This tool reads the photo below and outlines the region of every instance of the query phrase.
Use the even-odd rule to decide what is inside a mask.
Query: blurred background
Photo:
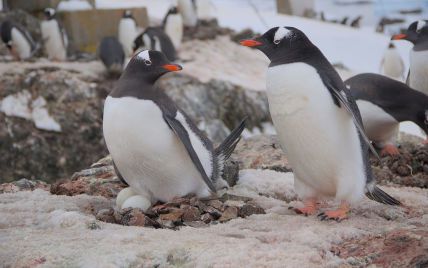
[[[102,136],[102,112],[104,99],[114,86],[120,72],[113,73],[106,60],[109,56],[125,54],[120,65],[124,67],[132,54],[126,52],[125,45],[133,46],[138,37],[144,41],[144,35],[150,27],[158,28],[170,35],[165,25],[167,13],[179,3],[172,0],[78,0],[73,1],[47,0],[2,0],[1,5],[0,22],[11,21],[19,25],[20,29],[29,33],[36,45],[30,57],[17,59],[3,42],[0,47],[0,183],[24,178],[44,180],[50,182],[69,177],[74,173],[87,167],[108,154]],[[383,73],[382,62],[390,43],[391,35],[403,32],[411,22],[428,17],[428,0],[214,0],[208,1],[196,0],[198,23],[193,25],[184,23],[183,34],[174,45],[174,60],[183,65],[184,70],[178,74],[167,75],[159,83],[160,88],[168,88],[168,93],[198,124],[214,141],[220,142],[245,115],[250,116],[244,137],[265,133],[274,133],[270,120],[264,88],[267,61],[262,54],[245,47],[239,46],[238,40],[263,33],[273,26],[294,26],[305,32],[335,66],[343,79],[365,72]],[[41,26],[46,19],[45,8],[53,8],[57,12],[55,18],[68,35],[67,58],[51,58]],[[119,28],[124,22],[123,14],[128,9],[132,15],[135,25],[130,44],[123,44]],[[394,42],[397,53],[403,63],[401,81],[407,74],[410,43],[404,41]],[[101,41],[106,37],[112,37],[120,42],[124,49],[103,51]],[[405,123],[400,130],[422,137],[421,131],[414,125]],[[146,41],[145,48],[162,48]]]

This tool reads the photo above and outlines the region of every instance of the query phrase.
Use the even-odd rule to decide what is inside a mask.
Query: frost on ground
[[[428,189],[385,187],[388,192],[398,198],[405,204],[402,208],[390,207],[365,200],[353,209],[350,219],[340,223],[332,222],[321,222],[315,217],[304,217],[293,213],[287,208],[298,204],[293,188],[293,173],[279,173],[267,170],[242,170],[240,177],[240,182],[228,192],[254,198],[257,203],[266,209],[267,214],[235,219],[223,224],[212,225],[206,228],[183,227],[177,231],[115,225],[98,221],[92,216],[91,209],[111,206],[113,201],[101,197],[81,195],[71,197],[52,195],[48,192],[40,189],[30,192],[21,192],[0,195],[0,258],[4,266],[24,267],[39,264],[43,267],[124,267],[134,266],[151,267],[157,266],[164,267],[176,266],[193,267],[235,267],[244,265],[248,267],[281,267],[285,266],[294,267],[336,266],[342,264],[360,266],[369,263],[381,263],[382,256],[372,255],[378,250],[383,250],[392,246],[397,252],[403,266],[427,256],[427,235],[428,215]],[[382,244],[371,251],[371,258],[353,256],[349,247],[350,241],[363,241],[390,237],[396,230],[400,230],[400,236],[387,245]],[[416,241],[419,247],[408,253],[407,241]],[[346,246],[346,258],[341,258],[340,250],[342,241]],[[412,256],[402,256],[404,251]],[[416,252],[423,255],[413,256]],[[358,252],[358,244],[354,245]]]

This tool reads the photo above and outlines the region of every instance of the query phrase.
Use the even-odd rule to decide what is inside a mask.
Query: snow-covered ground
[[[295,199],[292,173],[279,173],[272,171],[243,170],[238,184],[230,192],[251,197],[268,211],[266,215],[253,215],[245,219],[239,218],[226,223],[203,228],[184,227],[177,231],[124,226],[97,221],[89,212],[92,207],[101,207],[110,206],[112,202],[104,198],[84,195],[70,197],[52,195],[48,192],[41,190],[0,195],[0,259],[5,267],[99,267],[243,267],[336,267],[341,264],[346,265],[346,261],[333,254],[329,249],[346,239],[382,236],[386,233],[398,228],[428,225],[428,193],[426,189],[385,187],[387,191],[405,203],[404,207],[391,207],[365,200],[353,209],[349,219],[342,222],[321,222],[314,216],[306,217],[294,214],[287,206],[299,205],[296,201],[286,202]]]

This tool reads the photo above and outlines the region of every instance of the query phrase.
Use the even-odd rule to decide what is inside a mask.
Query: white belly
[[[379,107],[367,101],[362,100],[358,100],[357,102],[362,118],[366,134],[371,141],[375,142],[378,146],[382,147],[386,144],[395,144],[398,133],[399,123],[394,118]]]
[[[410,80],[409,86],[414,89],[422,92],[428,95],[428,51],[420,51],[414,52],[416,51],[411,50],[410,55],[410,77],[409,82]]]
[[[196,26],[197,24],[197,16],[196,11],[193,6],[192,1],[193,0],[178,0],[178,8],[183,18],[183,22],[185,26],[192,27]]]
[[[25,37],[20,31],[15,28],[12,28],[11,32],[11,36],[14,48],[16,51],[20,59],[26,59],[30,57],[31,55],[31,46],[27,39]]]
[[[46,41],[44,43],[45,45],[45,49],[48,55],[49,59],[57,60],[62,61],[66,60],[66,47],[64,46],[63,37],[56,20],[50,20],[48,21],[43,21],[41,24],[42,39]]]
[[[352,202],[360,199],[363,195],[366,178],[363,165],[361,148],[356,128],[353,123],[351,118],[344,109],[339,108],[334,104],[331,96],[314,68],[304,63],[295,63],[268,68],[267,81],[267,89],[270,112],[282,146],[294,171],[296,179],[296,190],[301,197],[316,196],[335,196],[339,199],[345,199]]]
[[[165,29],[166,34],[169,36],[175,48],[178,49],[181,45],[183,34],[183,22],[182,18],[180,14],[172,14],[174,15],[169,15],[166,22]]]
[[[403,78],[404,67],[403,63],[399,54],[396,50],[389,50],[391,49],[387,50],[384,56],[383,67],[383,73],[387,76],[398,80]]]
[[[129,97],[119,98],[108,97],[105,102],[103,124],[104,137],[109,151],[114,161],[122,175],[135,192],[143,195],[148,192],[154,200],[168,201],[174,197],[194,193],[200,196],[208,196],[208,188],[203,181],[199,173],[194,166],[183,145],[167,125],[162,117],[162,112],[153,102]],[[198,154],[208,176],[211,175],[211,163],[209,157]],[[194,146],[195,151],[199,151],[197,146]]]
[[[119,27],[118,31],[119,41],[122,44],[126,57],[129,57],[133,55],[133,43],[137,35],[137,30],[136,25],[134,20],[130,18],[122,18],[119,23]]]

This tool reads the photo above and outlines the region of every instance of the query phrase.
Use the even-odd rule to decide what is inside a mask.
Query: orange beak
[[[170,71],[178,71],[182,70],[182,67],[180,65],[176,64],[166,64],[162,66],[165,70]]]
[[[408,36],[405,34],[395,34],[397,35],[393,35],[391,38],[391,40],[401,40],[406,38]]]
[[[244,46],[250,47],[254,47],[262,45],[262,43],[258,41],[251,39],[246,39],[248,40],[244,40],[240,41],[240,44]]]

